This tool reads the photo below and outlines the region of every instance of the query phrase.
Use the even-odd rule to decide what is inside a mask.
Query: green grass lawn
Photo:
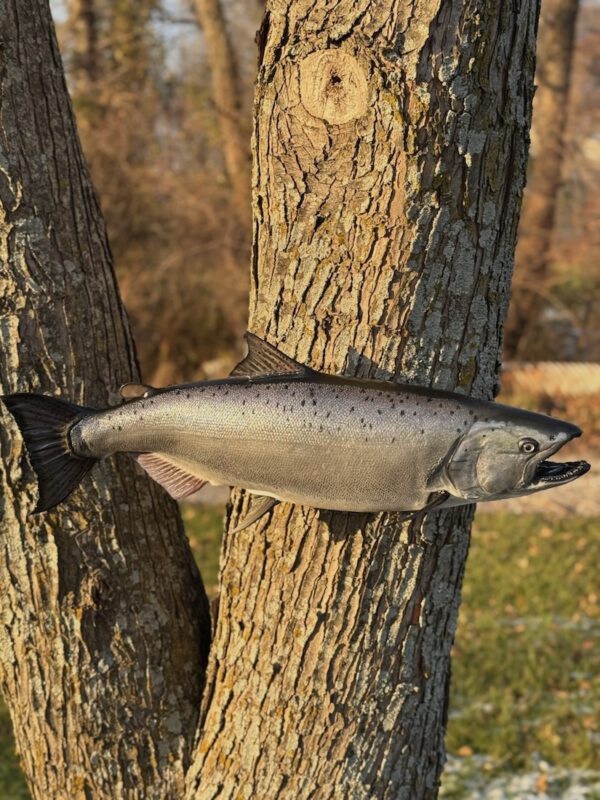
[[[600,519],[545,519],[541,517],[479,514],[476,524],[464,587],[459,629],[454,653],[451,703],[447,742],[452,759],[452,780],[447,781],[445,797],[460,798],[472,797],[465,787],[475,780],[483,787],[499,776],[539,769],[540,763],[560,768],[600,771],[600,577]],[[212,509],[187,506],[182,510],[187,530],[209,592],[216,590],[221,526],[220,513]],[[0,707],[0,800],[17,800],[27,796],[15,756],[8,715],[4,707]],[[600,797],[596,792],[584,796]]]

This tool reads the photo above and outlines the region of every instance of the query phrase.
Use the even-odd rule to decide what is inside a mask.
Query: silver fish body
[[[433,468],[442,460],[454,442],[484,411],[453,400],[386,388],[366,388],[356,383],[313,381],[292,382],[280,381],[255,384],[226,382],[167,391],[82,420],[70,433],[75,452],[98,458],[119,451],[163,453],[189,473],[216,484],[240,486],[290,502],[337,510],[370,511],[422,508],[429,497],[428,480]]]
[[[303,381],[277,381],[256,383],[226,381],[184,388],[176,388],[82,420],[70,433],[75,452],[98,458],[118,451],[162,453],[184,471],[215,484],[236,485],[286,501],[321,508],[352,511],[412,510],[425,508],[432,492],[448,488],[432,479],[446,458],[474,426],[510,425],[537,424],[558,446],[579,433],[579,429],[543,416],[430,390],[340,379],[318,379]]]
[[[436,504],[454,505],[529,493],[575,479],[590,467],[584,462],[556,465],[546,459],[581,431],[576,426],[547,416],[432,389],[323,375],[301,366],[256,337],[249,337],[250,354],[229,379],[148,391],[120,407],[94,412],[71,406],[64,412],[57,400],[30,395],[12,395],[4,399],[22,427],[37,474],[44,473],[46,454],[54,448],[70,469],[70,484],[97,460],[117,452],[137,453],[140,463],[178,498],[203,482],[244,487],[257,494],[312,507],[346,511],[416,511]],[[40,495],[40,508],[47,507],[64,490],[55,474]],[[54,432],[45,434],[38,415],[46,416]]]

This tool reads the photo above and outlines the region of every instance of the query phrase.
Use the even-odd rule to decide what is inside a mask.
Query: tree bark
[[[174,504],[126,458],[101,463],[68,501],[47,515],[28,517],[35,503],[35,484],[16,425],[1,406],[0,456],[0,682],[15,725],[17,745],[31,792],[35,798],[179,798],[197,716],[210,631],[206,599]],[[116,402],[119,384],[139,377],[129,326],[117,293],[104,225],[81,152],[46,0],[0,1],[0,392],[31,391],[53,393],[93,407]]]
[[[250,197],[250,177],[249,144],[245,139],[240,121],[241,99],[236,57],[228,34],[226,22],[220,0],[194,0],[197,15],[205,38],[211,75],[213,100],[216,108],[222,139],[222,147],[227,175],[233,191],[235,201],[234,205],[242,222],[246,220],[247,210]]]
[[[557,201],[561,183],[565,134],[568,118],[568,105],[579,0],[544,0],[540,24],[538,64],[536,74],[537,89],[534,106],[533,127],[533,153],[520,223],[516,253],[515,286],[514,297],[507,323],[506,351],[508,358],[520,358],[524,356],[529,336],[535,329],[541,310],[551,262],[551,249]]]
[[[254,220],[250,328],[305,364],[330,372],[417,382],[489,398],[494,393],[526,164],[534,66],[538,0],[398,3],[347,0],[334,4],[304,0],[270,0],[260,34],[261,60],[256,93],[254,140]],[[442,512],[402,525],[395,514],[374,517],[318,511],[281,504],[270,517],[239,533],[224,536],[220,605],[202,714],[202,735],[188,780],[187,800],[215,798],[435,798],[443,764],[450,664],[472,509]],[[234,498],[229,530],[249,501],[240,492]]]

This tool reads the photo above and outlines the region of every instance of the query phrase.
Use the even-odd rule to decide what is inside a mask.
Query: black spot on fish
[[[461,429],[459,428],[457,428],[456,431],[457,433],[461,433]]]
[[[413,413],[413,416],[417,416],[417,412],[415,410]]]
[[[242,404],[244,406],[246,405],[246,401],[247,400],[243,399]]]
[[[394,436],[391,440],[391,442],[393,445],[396,441],[396,439]]]
[[[323,432],[323,427],[322,423],[319,427],[319,431],[322,432]]]
[[[381,409],[377,409],[378,416],[379,415],[381,415],[383,413]]]
[[[424,429],[421,429],[421,434],[424,435],[425,431]]]
[[[329,418],[331,414],[331,413],[329,410],[326,415],[326,418]]]
[[[305,406],[305,401],[306,403],[305,399],[302,399],[301,402],[301,406],[305,407],[303,406]]]
[[[119,425],[118,428],[119,431],[122,431],[122,426]]]
[[[316,399],[313,399],[312,401],[314,407],[315,405],[316,407],[317,403]]]
[[[426,400],[427,404],[428,403],[432,402],[432,398],[431,397],[427,397]]]
[[[191,395],[190,395],[189,391],[187,394],[186,392],[186,398],[188,398],[189,399]]]
[[[403,410],[401,410],[401,416],[404,416],[405,415],[405,411]]]
[[[355,408],[356,407],[352,406],[349,411],[349,413],[353,413],[355,409]]]

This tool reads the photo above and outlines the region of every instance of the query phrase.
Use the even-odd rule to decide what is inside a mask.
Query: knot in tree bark
[[[369,92],[367,80],[363,69],[355,57],[339,49],[329,49],[312,53],[303,59],[300,65],[300,92],[302,104],[312,116],[323,119],[331,124],[340,125],[365,114],[368,108]]]

